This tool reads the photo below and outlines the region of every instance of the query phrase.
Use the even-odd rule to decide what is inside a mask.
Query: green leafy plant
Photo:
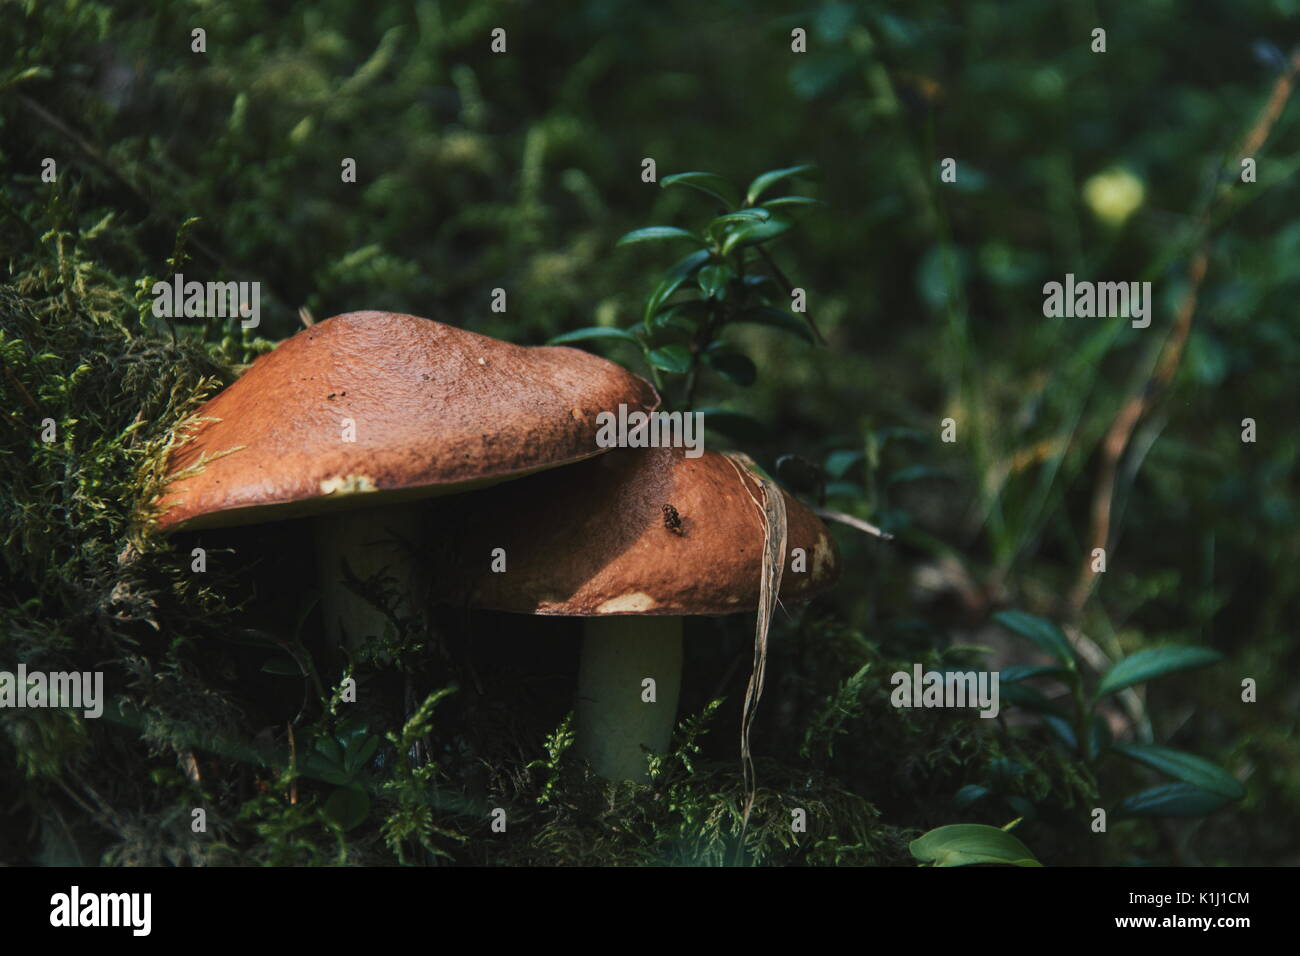
[[[342,723],[334,734],[323,734],[315,739],[313,747],[303,762],[303,774],[336,786],[324,805],[325,813],[346,831],[361,824],[369,814],[371,806],[366,777],[367,764],[375,756],[382,739],[370,733],[363,720],[352,718]]]
[[[561,780],[563,758],[577,738],[572,726],[574,713],[570,712],[558,728],[548,735],[544,743],[546,758],[529,762],[524,769],[544,771],[545,778],[537,798],[539,805],[549,801],[559,788]]]
[[[789,179],[816,177],[815,166],[802,165],[767,171],[754,179],[743,194],[724,178],[709,172],[688,172],[663,177],[660,187],[691,189],[721,204],[720,212],[694,231],[673,226],[651,226],[629,232],[618,241],[619,246],[656,242],[680,242],[697,247],[668,267],[645,302],[640,321],[626,328],[592,327],[568,332],[550,339],[552,345],[603,339],[623,340],[637,345],[658,387],[674,386],[670,398],[678,408],[693,409],[701,369],[706,369],[737,386],[748,387],[755,383],[759,371],[751,358],[723,338],[726,328],[743,323],[772,327],[812,343],[821,338],[809,314],[790,312],[794,287],[765,247],[795,227],[794,211],[824,205],[818,200],[797,194],[763,198],[775,186]],[[705,420],[718,430],[745,428],[737,413],[708,409]]]
[[[977,864],[1002,864],[1023,867],[1038,867],[1042,865],[1024,843],[1009,832],[1019,823],[1018,819],[1001,828],[977,824],[959,824],[943,826],[930,831],[910,844],[908,849],[921,865],[947,867]]]
[[[464,843],[466,836],[439,823],[434,811],[447,811],[453,814],[466,815],[466,803],[453,795],[446,796],[433,792],[442,774],[441,766],[434,760],[419,762],[412,758],[420,742],[432,734],[434,713],[441,701],[456,692],[456,687],[448,687],[430,693],[397,733],[391,730],[385,736],[395,756],[389,776],[381,785],[385,795],[396,803],[383,822],[381,829],[386,845],[401,863],[410,862],[410,847],[418,847],[430,858],[451,858],[445,847]],[[443,838],[441,845],[435,838]]]
[[[1203,816],[1245,797],[1245,788],[1228,771],[1197,755],[1154,744],[1115,741],[1097,706],[1107,697],[1150,680],[1218,662],[1222,655],[1210,649],[1190,646],[1170,646],[1145,649],[1114,662],[1090,688],[1077,653],[1056,623],[1016,609],[997,613],[994,619],[1013,632],[1030,640],[1056,663],[1006,668],[1001,671],[1001,695],[1007,700],[1038,715],[1061,746],[1091,767],[1113,755],[1131,760],[1172,778],[1175,782],[1146,789],[1126,797],[1114,805],[1110,814],[1119,817],[1148,816]],[[1064,684],[1070,692],[1063,707],[1026,682],[1034,678],[1049,678]],[[958,802],[967,806],[995,791],[993,787],[971,786],[958,793]]]

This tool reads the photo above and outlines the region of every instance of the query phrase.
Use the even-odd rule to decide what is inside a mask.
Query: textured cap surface
[[[762,501],[760,485],[717,451],[688,459],[681,448],[620,449],[581,464],[471,494],[449,508],[436,532],[442,555],[438,584],[445,599],[494,610],[574,616],[724,614],[756,608],[759,600],[763,537],[762,517],[750,493]],[[838,554],[825,526],[807,507],[785,494],[788,535],[781,599],[804,600],[832,585],[838,574]],[[506,571],[494,572],[491,568],[494,548],[505,549]],[[790,557],[794,548],[805,549],[804,571],[793,570]]]
[[[358,312],[335,316],[303,330],[255,361],[242,377],[202,406],[192,440],[173,449],[167,470],[172,479],[158,503],[164,511],[157,524],[166,531],[246,523],[463,490],[598,455],[596,415],[626,402],[630,410],[652,411],[659,399],[651,385],[614,363],[583,351],[561,347],[521,347],[423,318],[383,312]]]

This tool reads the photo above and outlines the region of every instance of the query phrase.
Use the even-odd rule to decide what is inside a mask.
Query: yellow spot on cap
[[[812,576],[814,581],[821,580],[831,569],[831,548],[825,533],[821,533],[814,548]]]
[[[344,495],[373,492],[378,490],[372,479],[368,476],[362,475],[348,475],[344,476],[336,476],[320,481],[320,492],[325,495]]]
[[[634,613],[644,612],[657,606],[657,601],[649,595],[642,592],[632,592],[606,601],[596,608],[596,613],[603,614]]]

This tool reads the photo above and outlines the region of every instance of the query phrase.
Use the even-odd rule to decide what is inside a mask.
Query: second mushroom
[[[438,573],[442,597],[480,609],[585,618],[577,702],[577,750],[602,777],[615,780],[647,778],[647,751],[663,753],[669,748],[681,682],[683,617],[753,611],[758,605],[765,528],[755,500],[762,495],[757,483],[717,451],[690,459],[680,448],[623,449],[571,466],[462,497],[444,528],[445,559]],[[831,586],[839,573],[836,549],[822,522],[810,511],[786,494],[787,555],[780,596],[786,602],[807,599]],[[646,680],[654,680],[654,701],[648,700]]]

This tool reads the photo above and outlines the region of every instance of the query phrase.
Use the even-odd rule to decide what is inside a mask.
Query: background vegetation
[[[1121,3],[698,3],[334,2],[128,4],[28,1],[0,7],[0,417],[0,669],[104,670],[114,704],[97,722],[63,711],[0,711],[0,861],[131,863],[912,863],[908,841],[945,823],[1007,824],[1046,863],[1292,864],[1300,860],[1299,684],[1300,539],[1296,504],[1300,346],[1300,108],[1287,101],[1296,0]],[[570,622],[444,612],[432,635],[397,620],[388,640],[353,662],[335,659],[319,641],[309,535],[295,523],[204,536],[209,572],[189,572],[189,541],[157,541],[132,518],[154,490],[169,429],[257,354],[298,329],[300,306],[319,318],[354,309],[409,311],[528,345],[583,327],[635,325],[664,270],[687,249],[615,242],[642,225],[700,228],[719,210],[697,194],[641,181],[646,156],[661,176],[704,169],[743,184],[766,169],[815,162],[822,177],[795,190],[823,201],[770,249],[808,299],[825,347],[755,324],[727,329],[726,341],[758,370],[752,385],[702,369],[694,402],[745,414],[723,435],[807,497],[892,531],[892,543],[837,526],[846,572],[836,594],[778,621],[754,740],[761,789],[738,855],[742,790],[736,740],[753,628],[745,618],[692,621],[679,738],[648,788],[603,788],[565,755],[578,640]],[[1051,666],[1069,658],[1069,674],[1019,671],[1017,702],[998,719],[890,707],[888,674],[902,668]],[[171,273],[262,282],[262,327],[154,320],[147,289]],[[1154,322],[1042,318],[1042,284],[1065,276],[1154,283]],[[1092,722],[1086,702],[1112,660],[1171,645],[1207,648],[1223,661],[1101,697]],[[1094,498],[1110,506],[1108,568],[1091,591],[1080,585],[1095,533]],[[1168,785],[1190,787],[1114,814],[1106,834],[1092,833],[1090,811]],[[588,345],[648,375],[634,344],[610,339]],[[1127,760],[1107,739],[1200,755]],[[1103,443],[1124,408],[1141,410],[1117,457]],[[345,673],[359,680],[359,704],[341,705],[334,692]],[[1258,183],[1238,182],[1243,144],[1258,163]],[[808,809],[809,833],[789,832],[793,807]],[[808,54],[790,53],[792,28],[808,30]],[[492,807],[508,809],[508,832],[490,832]],[[208,833],[191,832],[191,808],[207,808]],[[957,182],[940,182],[941,158],[958,159]],[[507,29],[508,53],[488,52],[496,26]],[[356,158],[358,182],[340,182],[342,158]],[[508,312],[490,311],[493,288],[508,289]],[[957,443],[938,441],[943,418],[957,421]],[[1259,682],[1258,703],[1240,702],[1245,677]],[[40,181],[44,157],[58,160],[57,183]],[[1107,29],[1107,52],[1090,51],[1094,27]],[[1257,421],[1258,442],[1241,442],[1244,417]],[[193,28],[206,30],[207,52],[190,52]],[[39,441],[44,418],[58,423],[57,442]]]

